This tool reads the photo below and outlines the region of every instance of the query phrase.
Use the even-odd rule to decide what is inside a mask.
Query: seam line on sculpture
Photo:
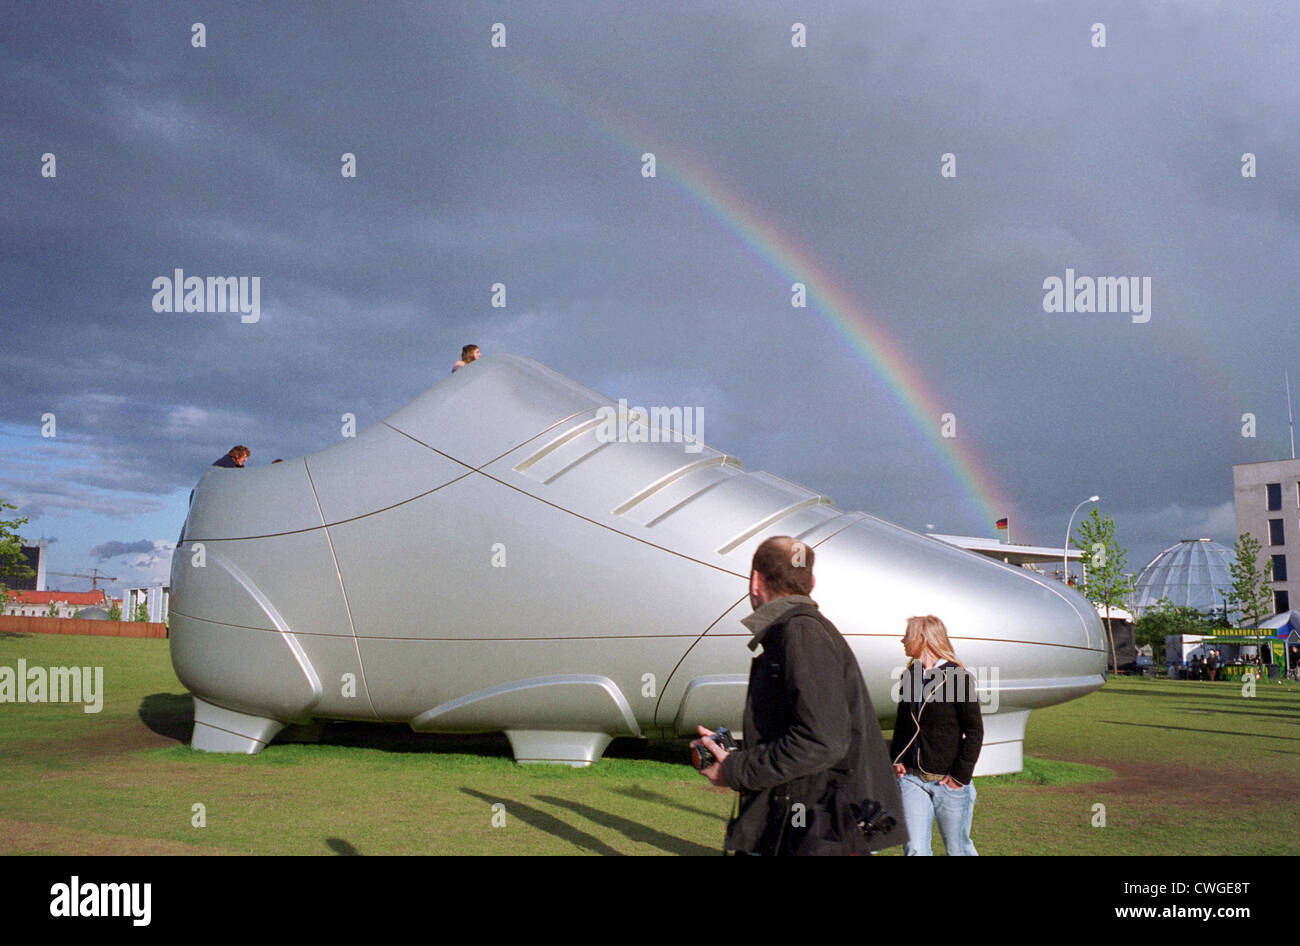
[[[582,641],[607,640],[630,640],[697,639],[708,634],[707,628],[703,635],[687,634],[665,635],[660,634],[541,637],[386,637],[359,635],[359,639],[372,640],[425,640],[429,641],[490,643],[490,642],[567,640]],[[1106,653],[1106,651],[1048,642],[985,638],[960,638],[953,636],[950,640],[1019,644],[1082,650],[1091,653]],[[897,638],[898,634],[861,634],[847,633],[840,635],[846,638],[869,638],[892,639]],[[736,633],[713,634],[714,640],[725,637],[746,638],[753,635]],[[267,630],[258,628],[247,628],[253,630]],[[710,627],[716,625],[716,620]]]
[[[236,629],[278,634],[283,633],[277,629],[219,621],[184,612],[171,606],[168,613],[174,613],[192,620],[199,620],[209,624]],[[348,640],[351,635],[337,634],[326,634],[313,632],[293,631],[294,635],[298,637],[306,636],[328,638],[342,640]]]
[[[511,448],[498,456],[476,468],[465,462],[444,453],[406,432],[384,422],[385,426],[432,451],[472,471],[480,474],[498,483],[557,509],[600,527],[675,556],[683,558],[736,577],[742,578],[746,577],[730,570],[712,564],[682,553],[671,550],[600,522],[589,518],[566,508],[550,502],[527,491],[485,472],[485,468],[511,453],[564,423],[587,412],[587,410],[576,412],[559,421],[525,441]],[[714,483],[700,492],[704,492],[720,484]],[[698,493],[686,499],[686,502],[698,497]],[[818,543],[818,545],[834,536],[829,536]],[[664,513],[655,519],[661,519],[668,513]],[[865,517],[866,514],[859,513],[859,518]],[[853,513],[843,513],[848,516]],[[685,503],[679,503],[679,507]],[[852,524],[848,523],[844,528]]]
[[[823,538],[813,545],[814,549],[818,547],[831,539],[856,523],[861,521],[867,515],[859,511],[842,513],[845,516],[852,516],[853,518],[834,532]],[[800,538],[810,532],[825,525],[826,523],[816,525],[812,526],[801,535]]]
[[[356,635],[356,640],[371,640],[375,641],[396,640],[485,643],[502,642],[569,640],[582,641],[605,640],[651,640],[696,639],[697,635],[689,634],[662,634],[544,637],[503,637],[481,638],[455,637],[388,637]],[[281,632],[273,628],[257,627],[216,621],[183,612],[173,608],[172,612],[184,617],[223,627],[277,634]],[[296,636],[320,637],[348,641],[350,636],[338,634],[319,634],[308,632],[294,632]]]
[[[701,635],[691,634],[663,635],[659,634],[580,637],[495,637],[491,638],[443,637],[385,637],[357,635],[357,640],[401,640],[486,643],[497,642],[565,640],[590,641],[594,640],[665,639],[699,639],[709,634],[709,629],[717,625],[716,620]],[[952,634],[951,639],[975,642],[1007,643],[1081,650],[1088,653],[1107,654],[1106,648],[1093,648],[1049,642],[998,638],[961,637]],[[185,617],[225,627],[275,633],[280,633],[272,628],[262,628],[216,621],[171,608],[173,612]],[[898,634],[872,633],[841,633],[844,638],[869,638],[896,639]],[[313,634],[309,632],[294,632],[300,636],[326,637],[347,640],[345,635]],[[747,633],[724,633],[712,635],[715,639],[724,637],[745,638],[753,636]],[[734,603],[722,616],[734,608]]]
[[[527,443],[517,445],[494,459],[486,462],[483,467],[475,468],[442,452],[405,432],[385,423],[386,426],[433,451],[495,482],[558,510],[640,543],[676,556],[739,578],[746,577],[733,571],[663,547],[589,518],[566,508],[546,500],[485,472],[484,468],[488,466]],[[574,413],[529,440],[535,439],[560,424],[585,412]]]
[[[561,640],[580,641],[669,640],[681,639],[688,640],[697,637],[693,634],[676,634],[672,635],[652,634],[640,635],[614,635],[543,637],[482,637],[476,638],[458,637],[382,637],[361,635],[358,639],[373,641],[436,641],[446,643],[454,643],[458,642],[480,644],[501,642],[556,641]],[[888,635],[894,638],[898,635]]]
[[[196,721],[196,725],[203,725],[209,728],[245,739],[259,744],[265,749],[269,742],[219,726],[209,722],[200,721]],[[215,706],[218,704],[211,704]]]
[[[452,461],[473,471],[477,472],[516,451],[563,424],[592,410],[598,410],[598,408],[587,408],[564,417],[525,440],[516,444],[497,456],[485,461],[481,466],[476,467],[441,451],[407,432],[390,424],[386,420],[380,422],[390,429],[436,453]]]
[[[357,662],[370,710],[377,717],[379,717],[371,696],[352,611],[349,598],[329,528],[325,522],[325,518],[309,467],[304,456],[304,466],[327,540],[339,585],[344,601],[347,617],[352,634]]]
[[[656,703],[653,719],[656,726],[668,724],[659,722],[658,714],[665,694],[675,674],[692,651],[706,635],[739,605],[746,599],[747,595],[738,599],[723,611],[706,629],[691,642],[668,675],[660,692],[660,696]],[[743,635],[715,635],[714,639],[733,636],[739,637]]]
[[[459,465],[466,467],[467,472],[423,492],[387,506],[354,516],[326,523],[318,499],[315,495],[314,483],[312,487],[318,511],[321,515],[322,525],[274,533],[216,538],[186,536],[186,542],[241,541],[254,539],[279,537],[310,532],[315,530],[348,523],[389,511],[407,503],[415,501],[454,483],[477,471],[474,467],[444,453],[384,422],[386,426],[409,439]],[[311,478],[308,472],[309,484]]]
[[[470,467],[466,472],[457,477],[431,489],[391,505],[355,516],[307,528],[267,534],[219,538],[196,538],[186,537],[186,542],[244,541],[265,538],[269,538],[300,534],[350,523],[397,508],[408,503],[415,501],[453,484],[470,475],[474,470]]]
[[[725,568],[661,546],[587,517],[564,507],[548,501],[512,484],[479,470],[480,475],[553,508],[594,525],[630,539],[634,541],[669,554],[743,580],[745,576]]]

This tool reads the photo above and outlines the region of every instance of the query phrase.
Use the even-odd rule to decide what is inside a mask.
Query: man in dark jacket
[[[701,740],[720,761],[702,771],[713,784],[732,787],[741,794],[739,812],[728,828],[724,847],[730,851],[764,854],[856,854],[905,842],[901,799],[879,725],[854,655],[845,640],[808,595],[813,590],[813,550],[789,536],[767,538],[754,553],[750,581],[750,602],[755,612],[742,621],[755,636],[748,646],[763,652],[752,661],[743,726],[744,745],[740,750],[726,755],[700,727]],[[894,829],[867,842],[857,827],[849,807],[870,800],[879,801],[896,821]]]

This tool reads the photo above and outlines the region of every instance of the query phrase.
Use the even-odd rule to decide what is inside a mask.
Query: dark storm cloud
[[[143,554],[152,554],[155,548],[153,541],[143,539],[135,542],[128,542],[112,541],[95,546],[90,549],[91,554],[101,561],[128,555]]]
[[[703,165],[828,275],[958,419],[959,446],[984,462],[1024,540],[1055,544],[1074,503],[1096,491],[1142,560],[1199,524],[1225,528],[1231,464],[1280,456],[1286,431],[1280,381],[1294,316],[1300,184],[1286,171],[1294,151],[1296,9],[1273,4],[818,5],[802,12],[809,48],[792,49],[787,7],[578,5],[315,4],[309,18],[293,7],[244,2],[196,11],[172,4],[10,5],[2,33],[4,202],[0,313],[6,332],[0,421],[27,427],[48,410],[83,451],[46,477],[5,465],[0,488],[22,487],[38,509],[126,510],[192,483],[235,442],[253,447],[253,464],[313,451],[337,440],[344,412],[372,424],[445,375],[464,341],[530,355],[617,398],[705,408],[706,439],[762,467],[914,528],[987,534],[991,528],[871,366],[813,311],[790,308],[789,283],[673,180],[677,154]],[[1152,276],[1152,319],[1043,312],[1043,280],[1069,267],[1083,274]],[[261,277],[261,320],[251,325],[228,313],[154,313],[152,280],[179,267],[188,275]],[[640,151],[656,150],[665,173],[652,182],[639,176]],[[489,26],[501,19],[510,31],[506,50],[489,47]],[[489,307],[489,286],[508,283],[508,308]],[[1240,416],[1257,413],[1262,436],[1242,439]],[[44,152],[57,154],[58,178],[39,177]],[[207,48],[190,47],[190,24],[206,24]],[[1258,155],[1258,177],[1241,177],[1242,153]],[[957,178],[940,177],[940,155],[956,154]],[[356,154],[358,177],[341,177],[342,153]],[[1090,45],[1095,21],[1107,24],[1107,48]]]

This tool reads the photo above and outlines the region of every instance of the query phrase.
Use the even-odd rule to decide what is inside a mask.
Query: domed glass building
[[[1154,610],[1162,597],[1166,597],[1176,606],[1187,606],[1206,611],[1223,608],[1225,596],[1230,593],[1232,582],[1229,568],[1235,554],[1230,549],[1209,539],[1184,539],[1161,552],[1142,569],[1137,578],[1132,610],[1137,618],[1149,610]]]

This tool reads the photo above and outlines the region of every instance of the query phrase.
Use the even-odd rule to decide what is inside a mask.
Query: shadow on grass
[[[689,738],[672,740],[660,739],[651,740],[639,738],[624,737],[614,739],[601,758],[613,758],[662,762],[672,764],[683,764],[690,758]]]
[[[492,804],[501,803],[505,805],[507,815],[515,817],[532,827],[558,838],[569,842],[582,849],[603,855],[621,856],[622,852],[615,849],[594,836],[580,830],[541,810],[523,803],[496,796],[490,796],[473,789],[462,787],[459,791],[476,799]]]
[[[692,814],[717,819],[725,823],[728,819],[726,815],[696,807],[685,805],[675,800],[643,788],[639,785],[612,789],[614,792],[639,801],[646,801],[677,809]]]
[[[337,855],[344,856],[361,856],[359,851],[350,843],[343,839],[337,838],[326,838],[325,843],[328,848]]]
[[[1103,766],[1043,759],[1025,756],[1023,760],[1021,771],[993,776],[981,776],[980,785],[1053,786],[1096,784],[1116,778],[1116,772]]]
[[[352,748],[372,749],[395,753],[474,754],[490,757],[511,757],[508,741],[503,734],[438,734],[416,733],[403,723],[392,723],[315,720],[308,724],[287,726],[273,739],[272,745],[316,744]],[[193,728],[193,703],[191,694],[154,693],[145,697],[138,711],[140,719],[154,732],[183,744],[189,744]]]
[[[317,719],[305,724],[285,726],[272,741],[271,746],[315,745],[376,750],[395,754],[468,755],[513,760],[513,752],[504,733],[455,734],[414,732],[406,723],[370,722]],[[138,710],[141,719],[152,731],[187,744],[192,736],[193,710],[191,695],[158,693],[146,697]],[[688,756],[688,740],[655,740],[620,738],[614,740],[602,757],[609,759],[684,764]]]
[[[19,639],[30,636],[20,632],[0,631],[0,639]]]
[[[1291,721],[1300,720],[1300,713],[1263,712],[1247,707],[1240,707],[1229,705],[1224,705],[1211,709],[1206,709],[1198,707],[1184,707],[1178,708],[1183,712],[1201,715],[1222,715],[1268,719],[1279,719]]]
[[[617,831],[633,842],[649,844],[669,853],[692,856],[709,855],[719,855],[722,850],[707,847],[654,829],[618,815],[603,811],[578,802],[547,795],[533,795],[537,800],[560,807],[566,808],[596,823]]]
[[[404,723],[362,722],[330,720],[314,720],[310,724],[286,727],[273,740],[273,745],[296,744],[311,744],[374,749],[396,753],[458,754],[513,759],[509,741],[503,733],[457,734],[417,733]],[[689,756],[688,740],[651,740],[632,738],[616,738],[603,754],[601,758],[683,764]]]
[[[1150,728],[1161,730],[1180,731],[1209,734],[1279,739],[1290,741],[1300,740],[1298,736],[1286,736],[1216,729],[1208,729],[1133,722],[1129,721],[1101,720],[1100,722],[1117,725]]]
[[[1180,686],[1176,689],[1161,691],[1153,689],[1122,689],[1114,688],[1097,691],[1110,697],[1121,696],[1145,700],[1151,698],[1180,698],[1184,699],[1227,700],[1234,695],[1240,695],[1241,683],[1218,682]],[[1258,694],[1250,699],[1276,703],[1294,704],[1295,696],[1286,690],[1271,690],[1265,688],[1273,681],[1257,681]]]
[[[448,754],[470,754],[483,756],[512,758],[508,741],[503,734],[446,734],[416,733],[403,723],[362,722],[317,720],[307,725],[286,727],[273,741],[273,745],[308,744],[370,749],[393,753]]]
[[[155,733],[182,743],[188,743],[191,737],[193,725],[193,702],[190,694],[155,693],[144,697],[137,713],[144,724]]]

